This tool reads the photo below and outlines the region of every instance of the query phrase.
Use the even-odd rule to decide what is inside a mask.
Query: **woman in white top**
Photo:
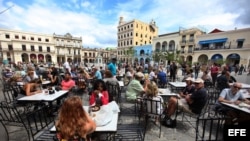
[[[157,107],[157,111],[155,111],[156,109],[154,108],[153,109],[153,113],[161,114],[163,111],[163,103],[164,101],[162,97],[158,95],[158,87],[155,82],[152,81],[146,85],[145,91],[145,95],[143,96],[144,100],[145,98],[150,99],[151,99],[158,101],[162,101],[159,103],[157,101],[157,104],[158,105],[154,105],[156,104],[156,101],[155,104],[153,103],[152,107],[153,105],[153,107],[157,106]],[[151,117],[155,118],[155,122],[158,122],[158,117],[152,116]],[[151,108],[151,104],[147,103],[147,108],[149,109]]]

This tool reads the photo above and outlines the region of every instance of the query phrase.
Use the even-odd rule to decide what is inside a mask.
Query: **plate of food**
[[[242,102],[237,106],[242,107],[250,108],[250,105],[247,104],[243,102]]]
[[[98,106],[94,105],[96,106],[91,106],[91,111],[94,112],[99,111],[100,110],[100,106]]]

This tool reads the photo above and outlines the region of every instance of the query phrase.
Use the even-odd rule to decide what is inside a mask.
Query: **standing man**
[[[172,80],[172,82],[175,82],[177,71],[177,64],[176,66],[175,62],[172,62],[171,66],[170,64],[170,80]]]
[[[117,59],[116,58],[112,58],[111,63],[109,63],[108,68],[108,70],[110,70],[113,76],[116,77],[116,63]]]
[[[71,70],[70,63],[71,59],[69,57],[67,60],[63,65],[64,69],[69,71],[71,74]]]
[[[196,63],[194,68],[195,72],[195,79],[197,79],[199,74],[200,68],[200,66],[198,62],[197,65]]]
[[[213,85],[214,87],[217,80],[217,77],[219,69],[217,65],[217,63],[214,63],[212,67],[210,68],[212,80]]]

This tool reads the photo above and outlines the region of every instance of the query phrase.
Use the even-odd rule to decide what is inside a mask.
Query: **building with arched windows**
[[[36,64],[49,63],[64,63],[67,59],[71,59],[75,63],[90,63],[94,65],[98,52],[102,58],[104,64],[110,61],[110,54],[111,50],[109,49],[85,48],[83,48],[82,37],[75,37],[68,33],[64,35],[50,34],[52,35],[37,33],[20,31],[18,30],[0,29],[0,46],[1,52],[0,61],[7,62],[19,63],[20,62],[25,63],[32,62]]]
[[[131,54],[131,50],[135,50],[133,48],[137,46],[141,46],[145,45],[152,44],[152,39],[158,35],[158,28],[156,25],[155,21],[153,20],[148,24],[135,19],[131,21],[125,22],[123,18],[124,17],[120,17],[118,28],[118,32],[117,34],[118,38],[117,43],[118,41],[117,50],[117,56],[119,61],[122,62],[132,62],[133,56],[133,54]]]
[[[143,46],[138,46],[134,47],[134,58],[133,62],[135,63],[142,64],[148,63],[147,64],[151,63],[149,62],[152,61],[152,45],[141,45]]]
[[[179,51],[179,57],[180,62],[188,62],[191,64],[198,62],[202,64],[206,64],[216,62],[223,64],[233,65],[242,64],[248,67],[250,66],[250,28],[238,29],[226,31],[223,31],[216,29],[207,34],[201,30],[197,28],[191,28],[189,29],[180,30],[176,32],[160,35],[153,39],[153,54],[160,54],[166,52],[166,51],[171,52]]]

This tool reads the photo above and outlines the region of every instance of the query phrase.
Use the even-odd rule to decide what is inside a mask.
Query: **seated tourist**
[[[58,119],[56,122],[57,139],[61,141],[65,140],[69,141],[70,140],[75,140],[79,141],[82,139],[87,140],[87,135],[95,131],[96,127],[95,123],[88,114],[83,108],[81,97],[73,96],[67,98],[62,105],[59,111]]]
[[[107,105],[109,102],[109,95],[104,81],[99,79],[94,82],[93,91],[91,94],[89,102],[89,105],[93,106],[95,105],[99,105],[99,106],[103,105]]]
[[[58,74],[57,68],[55,68],[54,65],[51,69],[51,71],[48,75],[48,79],[51,81],[51,85],[53,86],[58,84],[59,83]]]
[[[197,78],[197,79],[193,81],[193,82],[195,86],[195,91],[191,94],[189,94],[184,97],[179,99],[179,101],[176,97],[172,97],[169,99],[168,106],[166,113],[166,118],[170,118],[174,113],[177,109],[177,99],[178,101],[178,109],[184,112],[190,113],[193,114],[200,114],[203,108],[204,107],[208,97],[206,89],[204,87],[204,82],[201,78]]]
[[[32,95],[39,93],[42,93],[41,87],[42,81],[39,79],[34,79],[25,84],[21,90],[21,94],[29,96]]]
[[[75,81],[71,79],[71,74],[68,72],[66,72],[64,78],[64,80],[62,80],[61,85],[61,89],[64,90],[71,90],[75,85]]]
[[[242,84],[240,83],[235,83],[230,87],[232,88],[226,88],[222,90],[220,94],[217,102],[216,103],[215,110],[224,114],[228,115],[229,117],[236,118],[238,117],[237,111],[232,110],[232,109],[222,105],[221,102],[232,104],[236,104],[237,105],[241,103],[242,102],[246,102],[244,103],[250,104],[250,101],[248,99],[244,98],[242,92],[240,90],[242,86]],[[226,122],[230,122],[232,121],[228,121]]]
[[[24,77],[23,82],[25,83],[29,83],[30,81],[35,79],[34,76],[34,71],[28,71],[26,76]]]
[[[159,84],[161,88],[164,88],[167,83],[167,76],[165,72],[161,69],[160,69],[157,75],[157,77],[159,80]]]
[[[186,87],[180,92],[179,93],[180,97],[185,98],[186,96],[187,95],[192,94],[194,92],[195,88],[195,87],[192,83],[193,78],[189,77],[185,80],[186,84]]]
[[[143,79],[144,75],[140,72],[139,72],[135,74],[135,79],[132,80],[129,84],[127,88],[126,95],[127,100],[136,100],[136,97],[142,95],[144,92],[145,94],[145,91],[143,87],[140,82]],[[147,82],[149,81],[144,81]]]
[[[156,106],[157,108],[157,111],[152,111],[155,112],[158,114],[161,114],[163,111],[163,106],[162,106],[164,101],[162,97],[158,95],[158,87],[155,82],[152,81],[146,84],[146,86],[145,95],[144,93],[143,98],[151,99],[163,102],[161,103],[157,103],[158,105],[152,105],[153,106],[154,106],[153,109],[153,110],[156,109],[156,108],[154,108]],[[158,117],[155,117],[155,122],[158,122]],[[146,107],[149,109],[152,107]],[[151,106],[150,105],[151,104],[147,105],[147,106]]]
[[[104,77],[103,81],[106,83],[107,82],[111,82],[109,83],[115,84],[119,81],[114,77],[113,76],[110,70],[106,70],[104,73]]]
[[[7,81],[14,75],[14,72],[11,71],[11,68],[7,67],[6,67],[4,72],[3,73],[3,79]]]

